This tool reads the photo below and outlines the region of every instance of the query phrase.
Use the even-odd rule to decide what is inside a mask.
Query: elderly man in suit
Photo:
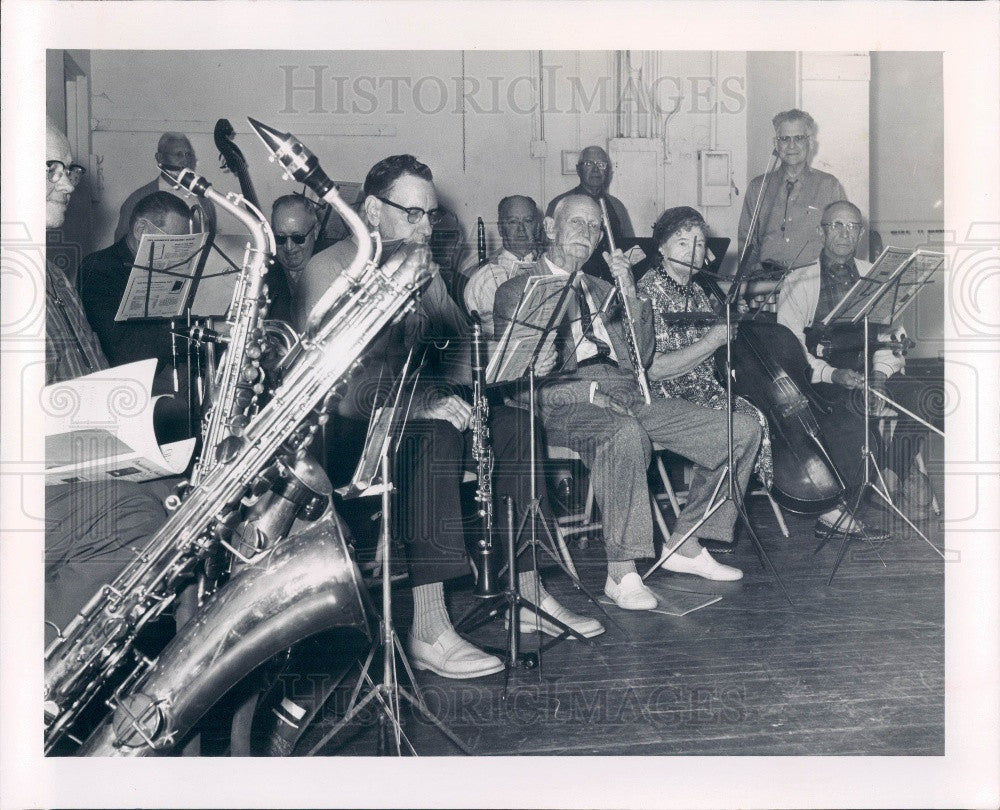
[[[539,368],[553,371],[540,384],[537,402],[549,442],[576,450],[590,469],[597,500],[601,507],[608,560],[607,595],[623,609],[644,610],[657,607],[656,596],[641,582],[634,560],[653,556],[653,531],[646,476],[654,442],[690,459],[696,466],[688,502],[674,530],[678,538],[692,531],[713,499],[713,493],[727,463],[727,415],[677,399],[655,399],[647,405],[638,390],[620,303],[611,284],[580,272],[601,240],[602,219],[598,204],[588,195],[570,195],[559,201],[543,225],[550,245],[530,274],[509,280],[498,288],[493,308],[496,334],[502,336],[532,275],[562,275],[570,286],[570,306],[554,340],[539,357]],[[698,537],[730,542],[737,511],[731,502],[724,502],[663,564],[664,569],[719,580],[737,580],[743,572],[717,562],[698,542]],[[649,366],[655,349],[650,301],[637,298],[629,264],[620,250],[602,256],[629,300],[642,362]],[[761,436],[757,421],[734,413],[734,444],[739,486],[745,489]],[[657,375],[657,361],[653,361],[649,373]]]

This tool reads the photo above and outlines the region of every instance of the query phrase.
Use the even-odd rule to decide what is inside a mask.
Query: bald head
[[[601,147],[596,145],[587,147],[581,151],[577,167],[578,175],[584,188],[593,196],[598,196],[606,190],[611,180],[611,164],[607,152]]]
[[[854,257],[863,232],[863,219],[860,209],[851,202],[844,200],[829,204],[824,210],[821,220],[824,244],[823,251],[829,261],[842,262]]]
[[[498,206],[498,227],[504,248],[519,258],[537,249],[541,233],[541,215],[536,203],[529,197],[521,195],[512,195],[501,200]]]
[[[313,208],[307,200],[300,195],[287,195],[277,199],[273,205],[271,222],[277,246],[277,258],[293,280],[313,255],[318,228],[317,220]]]
[[[600,240],[602,224],[600,208],[595,200],[587,195],[573,194],[562,198],[556,205],[552,217],[546,217],[544,221],[546,235],[549,241],[549,246],[546,254],[554,263],[570,272],[578,268],[589,259]]]
[[[179,132],[164,132],[159,139],[155,156],[157,164],[175,168],[187,168],[194,172],[197,165],[197,158],[193,148],[187,136]]]

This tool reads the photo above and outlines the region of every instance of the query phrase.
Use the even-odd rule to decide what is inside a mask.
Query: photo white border
[[[0,807],[143,806],[218,807],[434,806],[630,807],[995,806],[1000,800],[998,710],[998,500],[981,504],[981,531],[946,539],[963,557],[946,571],[946,753],[945,757],[839,758],[680,757],[452,758],[393,761],[348,758],[235,761],[218,759],[118,761],[46,759],[41,756],[41,536],[17,531],[33,524],[22,514],[41,512],[40,477],[22,492],[17,483],[30,469],[19,463],[17,435],[28,436],[29,459],[41,456],[38,425],[23,425],[18,397],[45,381],[38,365],[21,377],[26,363],[43,359],[44,342],[34,354],[4,350],[0,506],[4,540],[0,544],[0,690]],[[827,51],[932,50],[944,52],[945,134],[945,230],[961,240],[974,222],[1000,223],[998,3],[812,2],[695,3],[451,2],[292,3],[266,2],[65,2],[9,0],[2,5],[3,71],[2,149],[4,252],[26,228],[36,243],[45,241],[41,173],[45,96],[45,49],[491,49],[822,50]],[[949,421],[948,457],[982,460],[968,468],[997,490],[998,448],[968,448],[970,432],[959,429],[970,414],[961,412]],[[956,341],[953,318],[947,317],[949,352],[960,346],[964,362],[977,362],[982,395],[997,403],[996,342]],[[2,301],[4,325],[18,314],[17,304],[38,293],[24,278],[5,275]],[[996,331],[1000,326],[1000,294],[973,315]],[[973,493],[947,484],[948,511],[961,509]],[[949,308],[965,306],[956,291],[964,279],[953,277]],[[996,443],[999,430],[982,425],[978,433]],[[1000,269],[995,268],[985,290],[995,290]]]

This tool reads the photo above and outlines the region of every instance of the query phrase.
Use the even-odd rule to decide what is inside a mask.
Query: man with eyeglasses
[[[546,208],[546,217],[553,217],[556,206],[562,199],[571,195],[586,195],[599,202],[603,198],[608,213],[609,223],[616,245],[622,238],[630,238],[634,236],[634,230],[628,213],[623,203],[608,192],[613,174],[611,162],[607,153],[602,147],[594,145],[582,150],[576,167],[580,182],[578,186],[554,198]],[[590,258],[581,269],[585,272],[611,282],[612,278],[602,257],[609,249],[607,234],[602,233],[600,241]]]
[[[141,547],[167,518],[162,499],[169,494],[173,481],[167,480],[137,484],[121,480],[45,485],[45,642],[50,643],[59,628],[64,628],[101,586],[112,580],[119,570],[133,559],[132,547]],[[62,269],[46,261],[45,360],[46,384],[54,384],[109,368],[97,337],[88,324],[80,298]],[[73,162],[67,137],[52,120],[46,122],[46,228],[50,230],[63,226],[69,199],[84,172]]]
[[[748,184],[739,225],[739,246],[741,253],[748,239],[752,242],[747,265],[750,272],[760,269],[762,263],[771,263],[787,271],[813,263],[818,259],[823,243],[819,227],[822,211],[829,204],[847,197],[837,177],[809,166],[817,147],[816,137],[817,127],[812,117],[802,110],[794,109],[777,114],[772,121],[775,131],[774,147],[780,163],[773,171],[755,178]],[[763,195],[755,234],[749,233],[752,214],[763,187]]]
[[[155,179],[130,194],[121,206],[114,237],[116,243],[126,234],[130,226],[132,212],[139,201],[158,191],[171,193],[183,201],[190,209],[195,231],[206,231],[211,234],[215,234],[217,217],[214,204],[209,200],[189,192],[166,179],[160,174]],[[165,132],[160,137],[155,155],[156,166],[174,169],[186,168],[194,172],[197,165],[197,157],[188,137],[180,132]]]
[[[601,211],[590,195],[565,196],[543,222],[548,242],[544,256],[527,275],[505,282],[497,291],[493,306],[496,334],[502,335],[519,304],[529,276],[565,276],[569,285],[570,305],[553,345],[545,345],[539,357],[538,409],[549,443],[577,450],[590,473],[601,514],[608,565],[605,594],[624,610],[653,610],[659,602],[637,573],[636,560],[653,557],[653,522],[648,497],[647,472],[654,442],[695,462],[695,473],[688,500],[673,531],[679,539],[690,531],[713,502],[713,493],[728,460],[727,414],[677,398],[656,397],[646,405],[636,382],[619,300],[612,284],[578,272],[596,250],[602,230]],[[699,538],[732,543],[736,510],[727,500],[663,564],[664,569],[714,580],[739,580],[741,570],[718,563],[700,543]],[[628,261],[620,250],[600,256],[629,298],[641,360],[655,374],[653,314],[649,299],[637,298]],[[745,489],[762,435],[757,420],[737,412],[733,415],[734,447],[739,485]]]
[[[350,378],[327,432],[329,473],[335,487],[347,483],[360,456],[373,406],[385,401],[412,348],[415,367],[427,359],[417,382],[406,387],[408,410],[405,429],[395,456],[394,484],[398,489],[394,535],[406,545],[415,610],[407,648],[413,666],[455,679],[482,677],[503,670],[503,662],[462,639],[450,624],[443,583],[469,574],[459,490],[471,448],[470,423],[472,413],[466,397],[471,380],[467,317],[449,295],[436,265],[430,264],[430,279],[413,311],[387,329],[367,348],[359,372]],[[430,169],[411,155],[394,155],[379,162],[367,173],[362,192],[362,217],[382,237],[384,261],[406,246],[428,246],[434,226],[444,220]],[[530,500],[530,427],[528,414],[519,408],[491,407],[488,426],[495,459],[493,487],[498,503],[508,494],[522,511]],[[312,307],[356,254],[356,244],[351,237],[315,255],[300,278],[295,315],[301,325]],[[529,552],[519,560],[521,590],[532,601],[538,596],[540,607],[587,637],[603,632],[602,624],[566,610],[542,587]],[[453,357],[440,357],[439,346],[458,347],[464,362],[450,363]],[[346,516],[358,514],[355,500],[337,508]],[[535,629],[534,616],[519,616],[524,631]],[[543,620],[542,632],[556,636],[559,631]],[[543,512],[551,516],[539,475]]]
[[[848,503],[863,481],[862,451],[867,420],[863,418],[863,374],[857,368],[838,368],[807,350],[805,331],[808,327],[819,325],[860,277],[867,275],[873,265],[854,256],[865,228],[860,208],[847,201],[839,201],[826,206],[822,214],[823,247],[818,261],[791,273],[782,286],[777,307],[777,321],[792,331],[801,342],[812,371],[812,381],[818,393],[834,406],[831,413],[815,410],[824,444],[848,489]],[[872,366],[872,382],[877,387],[888,390],[893,399],[917,413],[926,410],[920,402],[920,395],[899,376],[905,368],[905,359],[888,348],[874,351]],[[912,463],[913,453],[889,453],[877,431],[871,430],[871,441],[882,468],[892,467],[891,477],[903,482],[904,494],[916,495],[916,490],[927,486],[923,476]],[[820,516],[816,531],[824,533],[841,518],[841,510],[836,508]],[[862,527],[857,519],[844,519],[839,528],[848,534],[860,536]],[[901,413],[897,431],[910,435],[918,428]],[[884,532],[864,527],[870,537],[886,537]],[[929,421],[941,421],[930,414]]]

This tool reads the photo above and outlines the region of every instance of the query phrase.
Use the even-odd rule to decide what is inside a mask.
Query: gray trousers
[[[695,466],[687,502],[674,528],[674,537],[682,537],[702,518],[727,462],[727,412],[698,406],[681,399],[663,399],[654,394],[652,404],[645,405],[632,379],[607,366],[592,366],[582,370],[598,382],[599,390],[628,405],[633,415],[627,416],[589,403],[589,380],[545,386],[538,394],[539,411],[549,444],[575,449],[589,469],[597,503],[601,509],[607,559],[617,562],[653,556],[653,525],[646,477],[654,443],[689,459]],[[762,435],[757,420],[738,413],[733,413],[734,453],[739,492],[745,491]],[[727,501],[695,533],[700,538],[731,542],[733,526],[737,515],[734,505]]]

